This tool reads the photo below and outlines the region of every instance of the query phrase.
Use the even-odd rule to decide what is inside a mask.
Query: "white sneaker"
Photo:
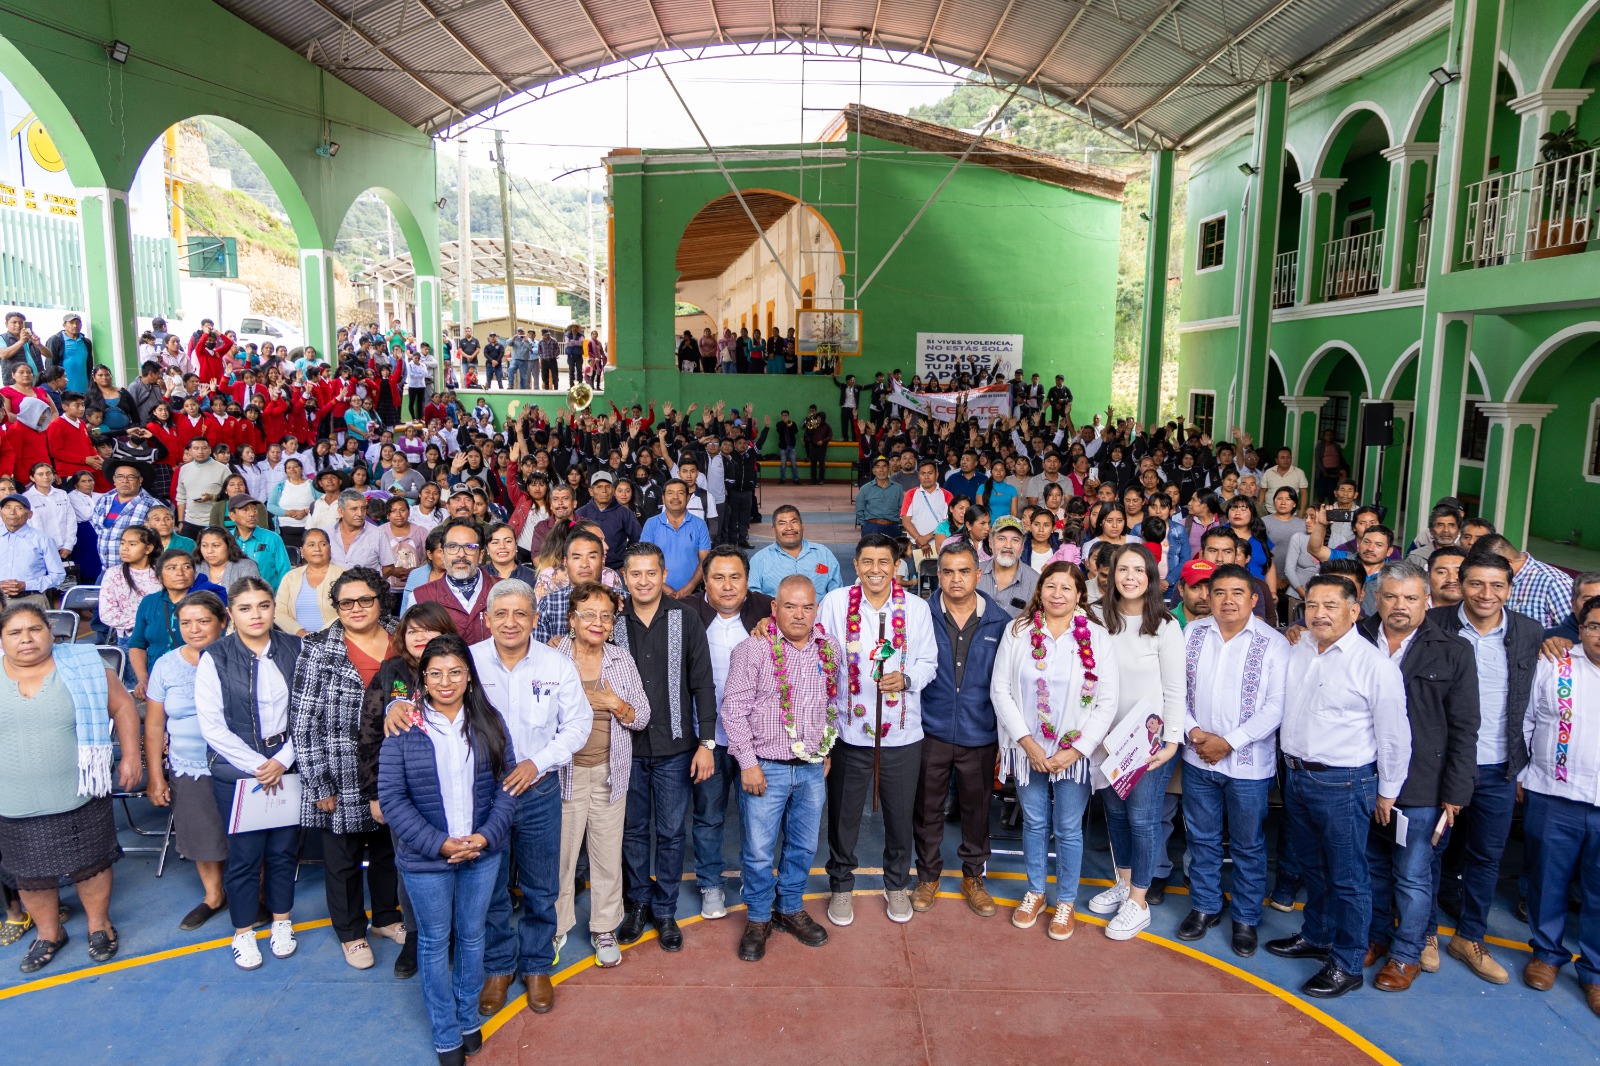
[[[841,927],[850,925],[854,921],[852,892],[832,892],[826,915],[829,921],[833,924]]]
[[[1106,927],[1106,935],[1108,939],[1122,941],[1131,939],[1151,924],[1151,917],[1149,908],[1127,898],[1122,904],[1115,916]]]
[[[1119,880],[1110,887],[1094,896],[1088,903],[1088,907],[1092,912],[1103,915],[1116,914],[1129,897],[1131,887],[1129,883]]]
[[[272,953],[276,958],[283,959],[292,956],[297,949],[297,941],[291,920],[286,919],[272,921],[270,938],[269,942]]]
[[[238,967],[245,970],[253,970],[262,966],[263,960],[253,931],[237,932],[232,939],[231,948],[234,960]]]
[[[716,920],[726,916],[725,888],[719,887],[708,887],[701,889],[702,906],[701,913],[701,918],[705,920]]]

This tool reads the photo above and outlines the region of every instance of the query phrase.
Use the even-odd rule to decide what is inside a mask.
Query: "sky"
[[[709,140],[716,146],[786,142],[815,138],[839,108],[858,100],[870,106],[902,114],[914,106],[943,99],[960,81],[935,72],[883,62],[829,61],[768,54],[709,58],[669,66],[668,73]],[[654,68],[573,88],[527,104],[466,135],[469,160],[476,166],[490,165],[494,125],[504,131],[508,166],[531,180],[549,180],[566,171],[595,165],[613,148],[702,147],[702,140],[660,69]],[[455,141],[441,143],[441,157],[452,158],[457,150]],[[563,180],[582,184],[589,176],[580,172]]]

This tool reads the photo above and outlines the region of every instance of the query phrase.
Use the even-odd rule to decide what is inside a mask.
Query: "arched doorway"
[[[1363,402],[1371,393],[1370,377],[1360,356],[1351,347],[1335,342],[1318,349],[1302,372],[1295,395],[1324,396],[1325,400],[1317,416],[1316,441],[1322,441],[1326,432],[1333,432],[1333,442],[1339,447],[1344,473],[1340,475],[1362,481],[1363,459],[1361,433],[1361,413]],[[1363,484],[1363,494],[1369,488]]]
[[[1313,245],[1313,300],[1335,300],[1375,294],[1382,284],[1390,163],[1381,153],[1393,143],[1387,117],[1373,105],[1356,105],[1335,125],[1321,151],[1316,177],[1328,183],[1326,199],[1323,190],[1318,191],[1317,231]]]
[[[1484,473],[1484,509],[1497,508],[1500,528],[1520,547],[1525,543],[1516,535],[1571,542],[1591,549],[1600,545],[1600,441],[1600,346],[1600,321],[1576,325],[1551,337],[1521,368],[1491,431]]]

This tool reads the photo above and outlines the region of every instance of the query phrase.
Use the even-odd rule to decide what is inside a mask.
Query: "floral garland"
[[[877,645],[869,658],[874,662],[872,677],[875,682],[881,680],[884,665],[896,651],[903,653],[906,646],[905,589],[899,582],[891,579],[891,636]],[[859,582],[850,587],[846,625],[846,648],[848,663],[850,696],[861,695],[861,633],[863,588]],[[904,702],[897,693],[884,693],[884,704],[891,708],[900,706],[899,728],[904,729],[906,712]],[[867,711],[864,703],[855,703],[851,709],[856,719],[865,719]],[[873,726],[861,720],[861,729],[868,737],[873,735]],[[889,723],[882,723],[878,737],[886,736],[890,728]]]
[[[1084,680],[1079,693],[1079,705],[1086,710],[1092,705],[1097,687],[1097,677],[1087,616],[1081,609],[1073,614],[1072,631],[1078,655],[1084,671]],[[1081,737],[1081,731],[1073,729],[1060,734],[1050,719],[1051,708],[1049,688],[1045,676],[1036,678],[1036,707],[1040,722],[1040,734],[1047,740],[1059,740],[1062,745],[1070,745]],[[1030,630],[1031,654],[1037,670],[1042,674],[1047,668],[1045,642],[1045,630],[1042,612],[1035,611]]]
[[[826,724],[817,753],[810,753],[798,735],[793,709],[792,689],[787,674],[787,658],[784,639],[775,621],[768,619],[765,629],[765,637],[769,645],[777,686],[781,720],[795,756],[809,763],[819,762],[828,755],[838,735],[835,704],[838,692],[836,666],[831,646],[822,627],[818,624],[815,633],[827,688]]]

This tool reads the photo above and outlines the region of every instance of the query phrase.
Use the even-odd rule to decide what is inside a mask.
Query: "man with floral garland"
[[[834,700],[842,745],[834,754],[832,770],[827,779],[830,900],[827,917],[836,926],[852,924],[857,841],[865,803],[881,807],[884,826],[883,878],[888,917],[899,924],[913,918],[911,865],[923,735],[920,693],[935,677],[938,661],[932,615],[925,601],[893,579],[896,563],[894,541],[879,533],[863,536],[854,551],[858,582],[827,594],[817,614],[824,631],[843,643],[843,684]]]
[[[841,645],[816,625],[816,590],[807,575],[790,575],[778,585],[770,619],[732,650],[721,715],[729,751],[741,768],[742,894],[747,907],[747,924],[737,951],[741,961],[760,961],[773,928],[789,933],[808,947],[826,945],[828,932],[804,910],[803,897],[819,833],[830,752],[838,736],[835,700],[843,684]],[[775,855],[781,835],[782,856]]]

